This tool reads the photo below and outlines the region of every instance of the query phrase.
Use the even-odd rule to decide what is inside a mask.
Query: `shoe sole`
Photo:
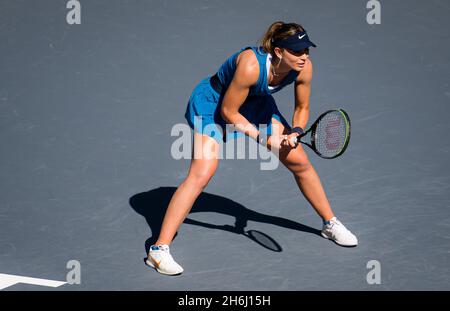
[[[359,244],[349,245],[341,244],[337,242],[333,239],[329,237],[325,234],[322,232],[321,231],[321,236],[324,238],[332,241],[336,244],[342,247],[352,248],[357,246]]]
[[[151,260],[147,259],[145,261],[146,265],[154,269],[158,272],[165,275],[174,276],[180,275],[184,272],[183,271],[178,273],[173,274],[167,273],[154,266],[153,262]]]

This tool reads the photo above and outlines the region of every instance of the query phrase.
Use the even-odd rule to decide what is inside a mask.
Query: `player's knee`
[[[205,188],[208,184],[214,174],[214,170],[198,170],[200,171],[195,171],[190,173],[188,177],[188,181],[194,184],[198,187],[201,188]]]
[[[305,159],[301,159],[294,164],[292,164],[289,168],[291,172],[295,175],[299,177],[301,177],[301,175],[309,171],[312,167],[312,166],[309,160],[307,158]]]

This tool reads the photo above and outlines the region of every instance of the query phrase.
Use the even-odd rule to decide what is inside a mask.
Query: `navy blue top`
[[[265,53],[262,47],[256,47],[248,46],[243,48],[239,51],[235,53],[224,62],[219,69],[217,73],[219,79],[225,90],[227,89],[233,78],[236,68],[236,59],[239,54],[243,51],[248,49],[252,49],[256,56],[259,63],[260,71],[259,77],[257,83],[250,88],[249,92],[249,96],[262,96],[274,93],[280,91],[281,89],[295,81],[298,75],[298,72],[294,70],[291,70],[286,77],[282,80],[278,86],[273,89],[268,89],[267,72],[267,59],[268,53]]]

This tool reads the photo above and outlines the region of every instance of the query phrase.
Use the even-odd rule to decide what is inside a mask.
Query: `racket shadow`
[[[245,231],[242,229],[234,226],[228,225],[217,225],[206,223],[191,219],[186,218],[184,222],[185,223],[205,227],[207,228],[223,230],[229,232],[243,235],[265,248],[275,252],[281,252],[282,248],[273,238],[266,234],[260,231],[255,230],[251,230]]]
[[[277,252],[281,252],[282,248],[273,238],[264,233],[254,230],[245,230],[249,221],[271,224],[276,226],[308,233],[320,236],[320,230],[313,228],[291,220],[280,217],[268,215],[253,211],[234,201],[227,198],[204,192],[199,195],[191,210],[190,214],[201,212],[214,212],[234,217],[235,221],[234,225],[217,225],[203,222],[189,218],[185,219],[184,223],[212,229],[221,230],[237,234],[241,234],[265,248]],[[147,254],[150,246],[156,242],[168,204],[177,188],[173,187],[159,187],[146,192],[136,194],[129,199],[129,203],[133,210],[144,217],[151,230],[152,234],[145,242],[145,249]]]

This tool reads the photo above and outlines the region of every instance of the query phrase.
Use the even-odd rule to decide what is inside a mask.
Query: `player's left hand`
[[[298,135],[300,134],[295,132],[288,135],[284,135],[284,138],[281,144],[282,147],[285,147],[296,148],[298,144],[296,137],[300,136]]]

